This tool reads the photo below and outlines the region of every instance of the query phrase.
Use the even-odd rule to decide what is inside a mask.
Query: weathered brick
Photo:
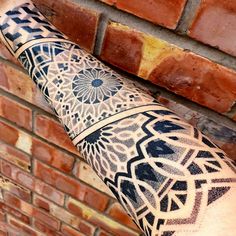
[[[171,29],[175,29],[180,18],[182,14],[182,12],[186,2],[186,0],[171,0],[167,1],[159,0],[151,0],[147,1],[139,0],[134,0],[130,1],[124,0],[100,0],[103,2],[107,3],[111,5],[115,5],[118,8],[131,13],[144,19]]]
[[[29,172],[31,167],[30,157],[24,153],[8,145],[1,142],[0,143],[0,158],[1,158],[9,162],[10,162],[28,172]]]
[[[45,199],[40,197],[35,194],[34,195],[34,205],[41,209],[46,210],[44,211],[50,212],[50,202]]]
[[[0,231],[0,236],[7,236],[7,232],[2,231],[1,229]]]
[[[81,221],[81,219],[75,216],[63,208],[58,206],[54,204],[49,204],[50,208],[50,214],[52,215],[63,222],[64,222],[77,229],[78,229]]]
[[[0,122],[0,140],[5,142],[14,146],[16,143],[19,137],[19,135],[17,130],[11,126],[1,121]]]
[[[236,39],[235,41],[236,35],[236,1],[232,0],[225,0],[221,1],[215,0],[206,0],[202,1],[194,20],[189,30],[189,35],[194,38],[202,42],[210,45],[228,53],[236,57]]]
[[[77,229],[81,232],[85,234],[86,236],[90,236],[94,235],[95,229],[95,227],[86,222],[82,220],[78,217],[70,213],[66,210],[56,205],[51,202],[40,197],[35,194],[34,195],[34,205],[49,212],[50,214],[51,215],[55,217],[61,221]]]
[[[105,230],[118,236],[124,236],[122,235],[130,236],[139,235],[138,233],[112,220],[106,216],[98,213],[92,209],[78,201],[74,199],[70,198],[68,198],[66,205],[70,212],[71,212],[77,216],[84,218],[87,221],[95,225],[104,229]]]
[[[193,110],[182,104],[178,103],[177,102],[166,98],[162,96],[159,96],[158,99],[160,103],[161,103],[173,111],[187,122],[196,127],[206,135],[215,143],[222,149],[227,153],[230,158],[235,160],[236,146],[236,141],[231,137],[236,137],[236,131],[229,127],[228,127],[222,123],[215,121],[208,116],[200,113],[200,112]]]
[[[236,87],[235,72],[227,70],[227,69],[214,63],[190,53],[185,53],[176,57],[174,56],[168,58],[156,67],[149,76],[149,80],[178,94],[203,105],[222,113],[229,111],[233,105],[236,99]]]
[[[34,219],[33,223],[33,227],[46,235],[55,236],[61,236],[63,235],[59,233],[59,232],[54,229],[53,229],[46,225],[35,219]]]
[[[116,202],[116,203],[113,204],[110,208],[108,212],[108,213],[111,217],[115,219],[121,223],[134,229],[135,230],[139,231],[139,230],[135,224],[127,214],[120,204]]]
[[[1,169],[1,173],[7,177],[11,178],[12,179],[21,185],[22,185],[28,188],[29,189],[34,189],[35,181],[33,177],[29,173],[25,172],[18,168],[6,162],[3,162],[2,160]]]
[[[58,204],[59,205],[63,205],[64,203],[65,194],[50,186],[42,181],[36,179],[35,189],[34,191],[39,194],[52,201]]]
[[[29,236],[27,235],[34,236],[43,236],[43,234],[29,226],[24,224],[24,223],[21,222],[10,216],[8,216],[8,221],[9,225],[16,229],[16,234],[12,234],[17,236],[21,235],[25,235]]]
[[[0,236],[12,236],[8,234],[8,230],[7,229],[8,225],[4,222],[0,222]]]
[[[0,222],[4,222],[5,220],[5,216],[4,211],[0,211]],[[2,204],[1,201],[0,204]]]
[[[231,109],[236,100],[236,79],[235,81],[236,72],[206,59],[195,54],[179,48],[155,37],[139,32],[122,25],[115,23],[111,23],[108,27],[107,32],[108,36],[110,31],[117,35],[121,32],[124,35],[117,40],[106,41],[109,37],[105,37],[105,41],[103,49],[106,51],[106,45],[111,44],[113,48],[126,43],[126,37],[133,37],[142,42],[142,48],[138,49],[139,53],[142,55],[138,73],[132,72],[140,77],[148,80],[155,84],[164,87],[173,92],[214,110],[221,113],[225,113]],[[124,70],[126,69],[117,63],[124,58],[118,56],[111,59],[117,61],[115,62],[111,61],[110,58],[102,58]],[[125,48],[123,53],[128,59],[133,53],[132,46]]]
[[[77,181],[72,178],[65,175],[37,161],[35,163],[35,175],[47,183],[54,186],[62,191],[75,197],[93,207],[101,211],[105,210],[106,207],[108,202],[108,197],[101,193]]]
[[[76,230],[75,230],[67,225],[63,224],[61,230],[64,236],[85,236],[85,234],[83,234],[80,232]]]
[[[63,205],[64,201],[64,194],[61,192],[52,187],[45,183],[37,179],[33,176],[10,164],[3,161],[2,160],[1,167],[1,173],[7,177],[8,177],[23,186],[45,197],[46,198],[51,200],[56,203],[60,205]]]
[[[4,200],[6,204],[12,206],[13,208],[21,210],[24,213],[39,220],[45,224],[51,227],[56,230],[58,230],[60,226],[60,222],[54,217],[48,214],[44,211],[37,208],[14,196],[13,195],[6,192],[4,192]]]
[[[9,214],[13,216],[22,222],[27,223],[25,224],[30,224],[30,217],[13,208],[10,206],[9,206],[2,202],[0,202],[0,209],[5,213]]]
[[[78,152],[72,143],[69,137],[66,133],[62,125],[52,119],[40,114],[37,114],[35,118],[35,132],[36,134],[52,143],[53,143],[65,149],[78,155],[80,154]]]
[[[32,110],[27,107],[24,106],[13,100],[6,97],[0,95],[0,116],[1,116],[9,120],[26,129],[31,130],[32,128]]]
[[[101,54],[101,58],[109,63],[118,67],[133,74],[137,74],[140,64],[142,56],[142,49],[143,45],[142,40],[135,32],[131,33],[124,28],[118,30],[111,25],[108,25],[103,43],[103,46]]]
[[[31,154],[32,138],[29,134],[26,133],[21,130],[16,128],[16,127],[6,123],[7,122],[0,121],[0,141],[2,141],[15,147],[29,154]]]
[[[5,232],[1,230],[0,231],[0,236],[7,236],[8,235],[7,232]]]
[[[95,44],[98,22],[100,14],[94,11],[80,7],[79,5],[71,1],[67,0],[49,1],[51,0],[32,0],[41,11],[57,28],[68,36],[72,40],[77,43],[82,47],[90,52],[92,52]]]
[[[74,169],[75,176],[81,180],[94,188],[99,190],[105,193],[114,198],[115,198],[113,194],[110,190],[98,176],[89,165],[84,162],[80,161],[78,161],[75,166]]]
[[[98,234],[98,236],[113,236],[113,235],[103,230],[100,230]]]
[[[4,176],[0,175],[0,186],[1,188],[10,192],[14,194],[25,201],[29,202],[31,199],[31,192],[27,189],[15,183],[11,180],[7,178]]]
[[[33,138],[32,147],[32,153],[33,157],[38,159],[66,173],[72,172],[71,171],[73,167],[74,159],[72,156],[71,156],[61,151],[50,145],[46,144],[46,143],[39,140],[40,139]]]
[[[41,93],[41,92],[27,75],[21,71],[5,63],[1,62],[0,63],[0,88],[4,89],[6,91],[19,97],[24,100],[33,104],[51,113],[52,113],[52,110],[50,109],[48,104]]]
[[[85,234],[87,236],[87,235],[89,236],[93,236],[95,232],[95,227],[85,221],[81,220],[79,225],[78,228],[80,231],[81,232]]]
[[[17,229],[13,227],[5,222],[0,222],[0,233],[1,233],[0,235],[3,236],[19,236],[19,230],[15,230]]]

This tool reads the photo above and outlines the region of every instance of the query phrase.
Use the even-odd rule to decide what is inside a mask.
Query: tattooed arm
[[[235,164],[215,145],[206,137],[194,128],[177,117],[174,113],[162,106],[153,98],[85,52],[77,45],[71,42],[42,16],[30,1],[6,1],[0,0],[0,36],[2,40],[15,57],[20,61],[49,103],[64,126],[71,139],[82,155],[111,190],[127,212],[146,235],[177,236],[186,236],[190,234],[198,236],[209,235],[234,235],[235,221],[236,202],[233,198],[235,194]]]

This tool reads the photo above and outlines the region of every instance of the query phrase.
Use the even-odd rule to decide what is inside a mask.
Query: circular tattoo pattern
[[[73,92],[76,97],[80,102],[88,104],[94,104],[99,103],[108,99],[116,94],[122,87],[122,83],[120,79],[115,75],[112,72],[106,71],[100,69],[96,69],[90,68],[92,69],[88,69],[81,71],[74,77],[72,85],[73,89]]]

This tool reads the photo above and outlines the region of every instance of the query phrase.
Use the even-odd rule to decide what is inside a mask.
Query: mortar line
[[[168,43],[176,45],[176,46],[184,49],[189,50],[199,55],[219,64],[235,70],[236,70],[236,58],[224,52],[218,50],[208,45],[203,44],[185,35],[176,34],[176,32],[160,26],[154,24],[154,23],[146,21],[146,20],[118,9],[113,6],[111,6],[96,0],[71,0],[74,2],[78,3],[80,6],[103,14],[112,21],[121,23],[144,33],[146,33],[163,40],[167,41]]]
[[[183,34],[187,34],[187,32],[189,28],[190,27],[193,20],[197,13],[197,11],[200,5],[201,1],[202,0],[187,0],[184,10],[176,28],[176,33]]]
[[[97,31],[95,44],[94,51],[94,55],[98,57],[101,53],[103,44],[103,41],[105,36],[106,30],[108,23],[109,19],[108,18],[105,14],[101,13],[99,20]]]

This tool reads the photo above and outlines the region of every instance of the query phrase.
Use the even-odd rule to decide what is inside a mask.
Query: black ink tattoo
[[[208,206],[226,194],[236,184],[235,171],[235,163],[226,157],[224,153],[206,137],[194,128],[180,119],[172,112],[162,106],[152,97],[139,89],[93,57],[82,50],[79,46],[72,43],[49,23],[45,19],[35,8],[32,4],[27,3],[8,12],[0,19],[0,34],[10,51],[16,55],[33,80],[40,89],[62,123],[73,142],[82,155],[111,190],[129,214],[146,235],[155,235],[170,236],[183,229],[187,230],[199,227],[202,217]]]

